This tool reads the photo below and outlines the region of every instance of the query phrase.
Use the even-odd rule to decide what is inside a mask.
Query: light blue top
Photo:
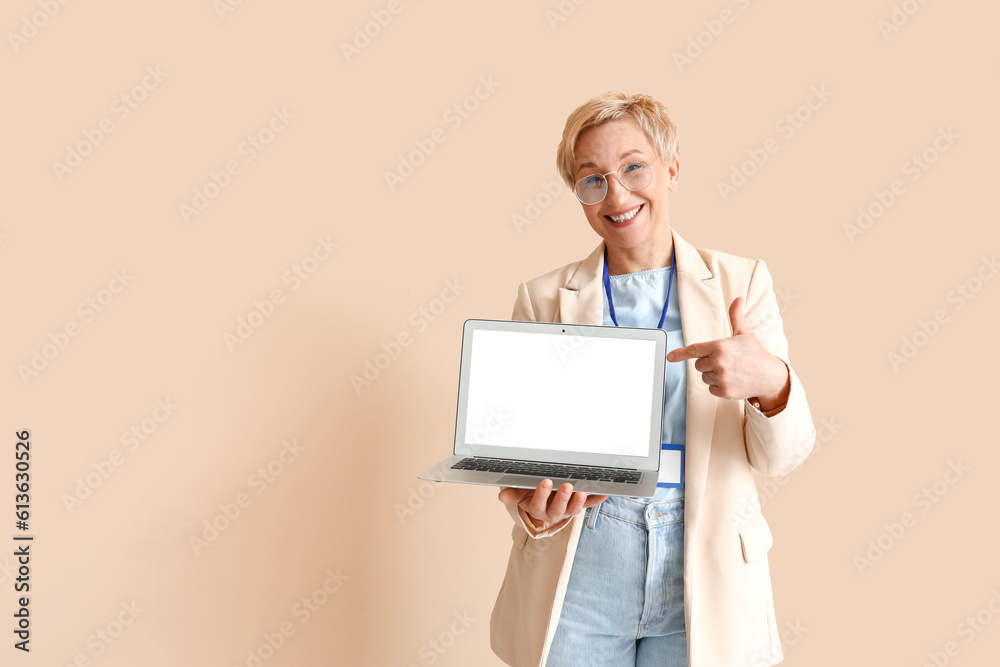
[[[618,325],[625,327],[656,328],[661,316],[664,302],[667,296],[670,267],[666,267],[609,277]],[[665,394],[662,423],[662,443],[686,444],[686,397],[687,383],[686,362],[668,362],[665,374]],[[670,301],[663,328],[667,333],[667,352],[684,346],[678,297],[677,278],[675,274],[670,295]],[[659,487],[654,497],[642,501],[655,502],[678,499],[684,497],[684,489]],[[604,325],[613,327],[606,293],[602,289],[604,314]]]

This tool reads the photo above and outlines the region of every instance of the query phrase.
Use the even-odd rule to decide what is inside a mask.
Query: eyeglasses
[[[638,161],[625,164],[617,170],[603,174],[592,174],[584,177],[577,181],[574,188],[575,193],[581,203],[589,205],[600,203],[606,197],[609,185],[606,177],[612,174],[616,174],[620,184],[630,191],[640,190],[648,186],[652,179],[652,169],[650,164],[642,161]]]

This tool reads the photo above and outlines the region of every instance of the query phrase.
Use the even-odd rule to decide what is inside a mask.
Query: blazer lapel
[[[726,336],[723,314],[727,312],[718,280],[712,273],[697,250],[672,230],[676,253],[678,298],[685,344],[715,340]],[[697,529],[697,520],[705,493],[716,413],[720,399],[712,395],[695,367],[695,360],[687,360],[687,408],[685,476],[685,513],[686,531],[691,534]],[[695,543],[685,538],[686,545]]]
[[[603,312],[602,281],[604,262],[604,243],[602,242],[581,264],[567,282],[565,287],[559,288],[559,312],[557,318],[559,322],[565,323],[603,325]]]

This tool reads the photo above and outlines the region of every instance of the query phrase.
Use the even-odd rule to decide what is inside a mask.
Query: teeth
[[[620,223],[629,220],[635,216],[641,209],[641,205],[631,211],[619,216],[608,216],[613,222]]]

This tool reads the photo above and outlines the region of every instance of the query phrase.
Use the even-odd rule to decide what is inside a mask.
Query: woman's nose
[[[617,174],[608,175],[608,191],[606,195],[606,200],[611,201],[623,201],[627,199],[630,194],[630,191],[622,185],[618,178]]]

